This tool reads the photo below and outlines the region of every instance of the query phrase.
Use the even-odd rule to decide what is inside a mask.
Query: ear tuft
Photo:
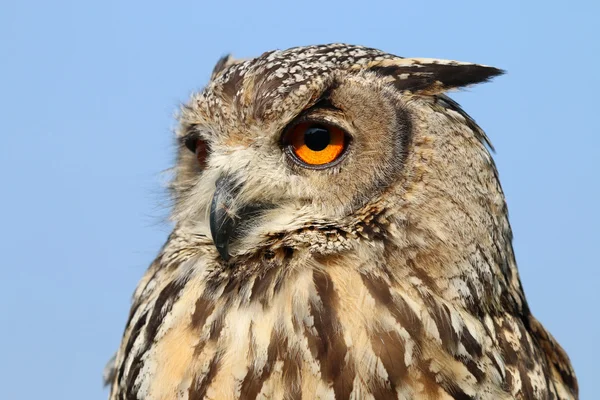
[[[212,81],[213,80],[222,72],[228,67],[234,64],[236,64],[243,61],[242,59],[235,59],[230,55],[232,54],[227,54],[219,59],[213,69],[210,80]]]
[[[403,59],[402,58],[376,61],[367,65],[365,69],[389,78],[397,89],[404,92],[410,92],[415,94],[430,95],[440,94],[446,91],[488,81],[493,77],[503,74],[503,70],[489,66],[446,60],[409,58]]]

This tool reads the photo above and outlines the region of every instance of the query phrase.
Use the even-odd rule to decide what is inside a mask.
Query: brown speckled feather
[[[112,400],[162,399],[577,399],[576,377],[565,352],[529,311],[517,272],[506,205],[484,132],[444,91],[484,81],[502,72],[494,68],[452,61],[401,58],[372,49],[340,43],[270,52],[250,61],[222,59],[215,68],[211,82],[181,110],[178,159],[172,186],[175,229],[137,288],[121,346],[108,376]],[[315,121],[339,127],[350,137],[341,160],[324,168],[307,168],[289,155],[281,138],[296,121]],[[222,191],[226,192],[227,220],[233,224],[223,245],[220,236],[230,225],[214,224]],[[199,164],[198,143],[203,145]]]

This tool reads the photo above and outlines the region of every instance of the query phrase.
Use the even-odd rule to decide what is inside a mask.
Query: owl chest
[[[458,357],[460,337],[443,331],[449,329],[454,332],[451,315],[435,318],[424,314],[426,305],[394,293],[376,293],[384,289],[360,275],[332,268],[327,271],[308,271],[296,274],[292,280],[280,284],[279,290],[275,290],[277,280],[254,287],[261,295],[251,302],[252,291],[234,298],[224,295],[212,301],[198,298],[196,289],[184,292],[174,304],[148,353],[142,359],[144,365],[136,383],[142,398],[220,399],[297,398],[317,399],[412,398],[423,396],[430,398],[451,398],[448,393],[465,393],[475,396],[476,388],[489,390],[498,399],[507,394],[499,389],[502,379],[488,379],[483,355]],[[469,357],[473,363],[471,372],[464,363]],[[470,340],[483,340],[478,335]]]

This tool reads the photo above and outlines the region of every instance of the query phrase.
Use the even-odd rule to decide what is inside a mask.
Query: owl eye
[[[207,144],[204,140],[198,139],[195,148],[195,154],[200,168],[204,169],[206,165],[206,161],[208,156],[209,149]]]
[[[190,137],[186,138],[184,143],[187,148],[191,151],[195,153],[198,163],[201,169],[205,169],[207,159],[209,152],[209,147],[207,142],[201,138],[197,137]]]
[[[288,152],[297,162],[306,167],[326,168],[332,163],[340,159],[347,147],[348,139],[348,135],[341,129],[337,127],[321,123],[305,122],[294,126],[284,135],[284,144]]]

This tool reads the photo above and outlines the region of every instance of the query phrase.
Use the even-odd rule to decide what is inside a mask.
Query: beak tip
[[[229,242],[230,238],[232,221],[229,218],[221,219],[218,222],[211,218],[211,233],[213,237],[213,242],[217,251],[222,259],[227,262],[230,258],[229,249]],[[220,230],[215,227],[221,225]]]
[[[228,250],[228,246],[216,246],[218,252],[223,261],[229,261],[230,257],[229,251]]]
[[[236,225],[234,219],[228,214],[228,204],[231,200],[232,196],[229,182],[220,178],[217,182],[216,189],[211,205],[210,212],[210,229],[214,244],[219,254],[224,261],[230,260],[229,249],[229,241]]]

